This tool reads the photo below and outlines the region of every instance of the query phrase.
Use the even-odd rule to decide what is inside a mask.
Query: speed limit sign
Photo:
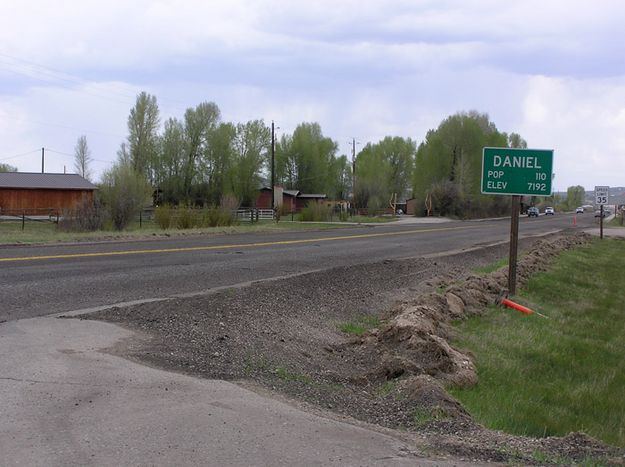
[[[608,204],[609,196],[609,187],[607,186],[596,186],[595,189],[595,204],[598,205],[604,205]]]

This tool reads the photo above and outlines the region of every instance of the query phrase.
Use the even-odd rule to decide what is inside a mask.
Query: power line
[[[23,75],[37,81],[58,84],[60,85],[65,84],[64,88],[69,84],[75,86],[91,84],[90,82],[82,78],[63,72],[52,69],[42,65],[2,53],[0,53],[0,57],[8,58],[11,62],[6,60],[0,61],[0,64],[6,65],[5,70],[17,74]],[[115,101],[120,103],[127,104],[134,101],[135,97],[124,93],[107,91],[104,93],[98,93],[81,89],[72,88],[75,90],[82,93],[110,100],[111,95],[128,99],[123,101]]]
[[[125,139],[127,137],[122,135],[106,132],[95,130],[83,129],[71,126],[48,122],[44,122],[22,118],[19,120],[26,122],[31,123],[36,125],[49,126],[67,129],[78,131],[82,133],[89,134],[99,134],[107,136],[113,136],[119,138]]]
[[[67,152],[58,151],[49,148],[45,148],[46,151],[49,152],[74,158],[76,154],[65,153]],[[114,163],[114,161],[110,161],[98,159],[90,158],[90,161],[92,161],[104,163]]]
[[[0,161],[10,160],[11,159],[20,157],[41,151],[40,150],[39,148],[37,149],[23,153],[11,156],[0,158]]]
[[[37,81],[57,84],[66,83],[64,87],[68,88],[67,84],[75,86],[92,84],[94,81],[88,81],[83,78],[36,63],[31,61],[16,57],[0,52],[0,58],[7,58],[14,62],[0,61],[11,68],[4,68],[8,71],[17,74],[21,74]],[[124,101],[116,100],[115,102],[127,105],[135,102],[136,96],[127,94],[122,92],[107,91],[103,92],[96,92],[79,89],[72,87],[74,91],[101,98],[111,100],[106,94],[124,98]],[[186,111],[186,106],[182,102],[162,96],[157,99],[168,101],[173,104],[169,106],[177,110]]]

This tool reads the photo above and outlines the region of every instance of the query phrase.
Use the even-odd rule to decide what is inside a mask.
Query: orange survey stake
[[[502,298],[499,302],[503,305],[521,312],[525,314],[532,314],[535,312],[529,308],[526,307],[512,301],[506,298]]]

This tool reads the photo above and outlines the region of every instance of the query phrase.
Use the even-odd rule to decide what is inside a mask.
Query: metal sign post
[[[481,190],[482,194],[501,195],[511,195],[511,219],[508,279],[508,289],[510,295],[514,295],[516,291],[516,278],[520,205],[522,196],[551,196],[552,192],[553,166],[553,150],[505,148],[487,148],[483,148]]]
[[[599,213],[600,221],[600,239],[603,239],[603,227],[604,209],[604,205],[608,204],[609,200],[609,186],[595,186],[595,204],[600,206],[600,215]]]
[[[517,195],[513,195],[511,205],[511,219],[510,242],[509,262],[508,273],[508,289],[510,295],[515,295],[516,291],[516,270],[517,260],[518,240],[519,220],[521,196]]]

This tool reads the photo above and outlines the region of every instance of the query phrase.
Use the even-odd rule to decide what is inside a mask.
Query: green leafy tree
[[[8,164],[2,163],[0,163],[0,173],[13,172],[17,172],[18,170],[17,168]]]
[[[74,167],[77,173],[87,180],[91,180],[91,171],[89,166],[92,160],[91,156],[91,152],[88,146],[86,136],[82,135],[78,139],[74,149]]]
[[[202,158],[199,164],[202,181],[206,190],[206,199],[211,205],[215,206],[219,204],[221,199],[224,194],[231,194],[233,190],[231,180],[233,175],[234,143],[236,135],[236,128],[234,124],[230,123],[221,123],[211,132],[210,139],[207,144]]]
[[[375,204],[385,208],[394,193],[399,200],[405,198],[411,185],[416,147],[415,143],[410,139],[388,136],[378,143],[374,144],[367,144],[358,155],[356,162],[357,169],[356,202],[357,206],[366,206],[371,208],[369,200],[373,200]]]
[[[578,206],[584,205],[585,194],[585,190],[583,186],[578,185],[576,186],[571,186],[567,188],[566,208],[570,209],[574,209]]]
[[[271,131],[262,120],[255,120],[237,125],[234,143],[234,152],[232,178],[232,191],[244,206],[252,206],[256,198],[261,184],[261,175],[265,166],[269,166],[270,162]]]
[[[519,134],[515,133],[511,133],[511,134],[507,136],[508,142],[508,146],[511,148],[517,148],[526,149],[527,147],[527,143]]]
[[[149,200],[151,189],[144,176],[136,171],[132,165],[126,161],[121,160],[110,169],[104,173],[100,187],[100,193],[105,207],[108,211],[114,227],[117,230],[124,230],[132,220]]]
[[[128,140],[128,153],[133,169],[139,174],[143,175],[150,181],[154,182],[154,159],[156,158],[159,138],[158,131],[160,123],[158,107],[156,97],[142,91],[137,97],[135,106],[131,109],[127,124],[129,133]]]
[[[482,149],[486,146],[499,147],[523,147],[527,145],[519,135],[514,133],[509,136],[498,131],[495,125],[486,114],[471,111],[467,113],[459,113],[449,117],[442,122],[437,129],[428,131],[425,140],[417,149],[415,170],[413,180],[413,195],[417,200],[417,204],[423,206],[426,198],[432,194],[454,193],[452,205],[434,205],[434,212],[463,217],[482,216],[506,212],[509,204],[505,197],[485,196],[480,194],[481,162]],[[453,190],[442,182],[450,181],[454,186]],[[432,200],[436,202],[436,197],[432,196]],[[439,196],[438,199],[450,199]]]
[[[329,198],[337,200],[347,200],[349,196],[350,190],[352,183],[351,164],[346,155],[343,155],[332,159],[329,169],[329,177],[327,194]]]
[[[184,185],[184,181],[186,154],[185,147],[186,149],[184,128],[183,123],[174,118],[170,118],[165,122],[162,136],[159,138],[158,151],[158,156],[155,162],[155,183],[157,191],[157,195],[156,204],[166,203],[173,204],[178,204],[185,196]]]
[[[209,102],[203,102],[196,107],[187,109],[185,113],[184,120],[185,160],[183,182],[183,191],[187,201],[191,201],[191,193],[192,183],[197,180],[200,159],[207,153],[209,144],[213,133],[217,126],[221,117],[219,108],[215,103]]]
[[[337,145],[332,139],[323,136],[319,123],[302,123],[297,127],[292,135],[283,135],[276,149],[276,168],[277,180],[287,188],[299,190],[308,193],[326,193],[331,190],[333,175],[331,169],[334,162]]]

